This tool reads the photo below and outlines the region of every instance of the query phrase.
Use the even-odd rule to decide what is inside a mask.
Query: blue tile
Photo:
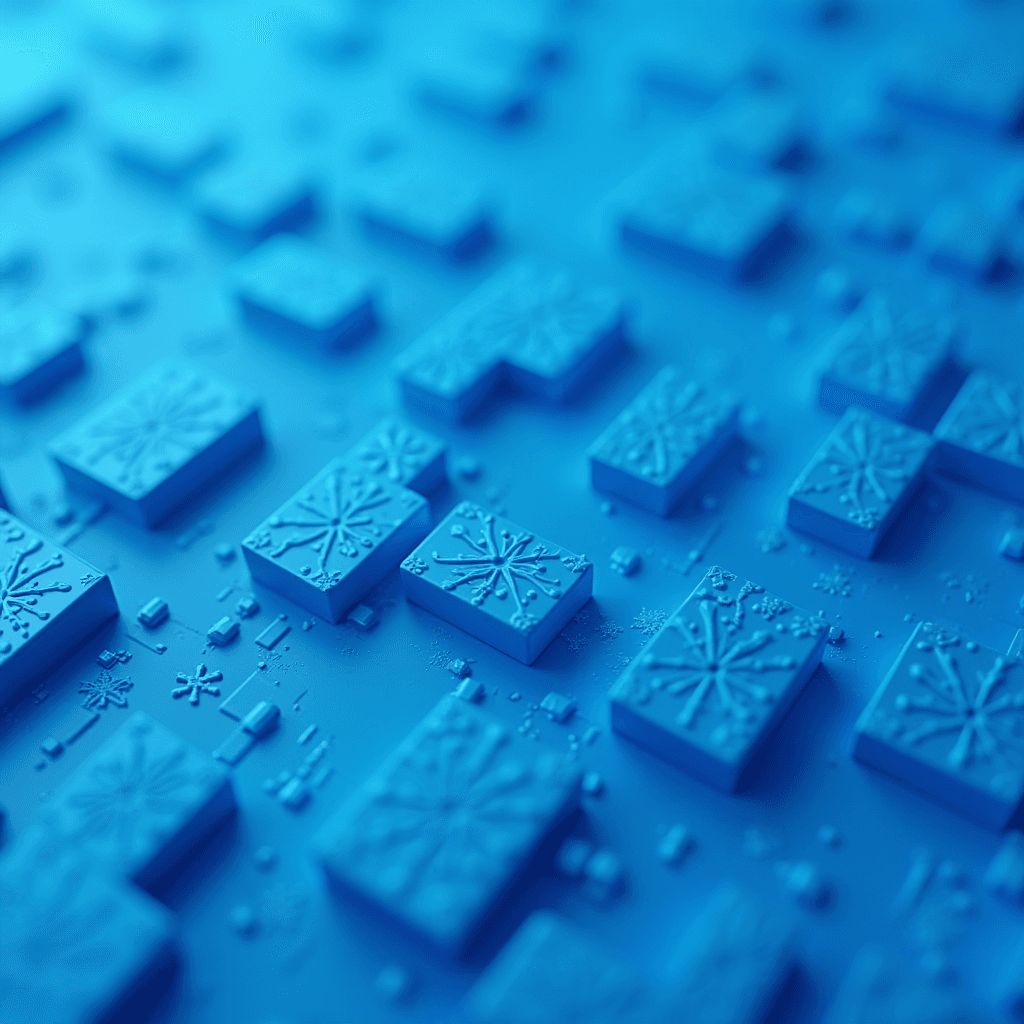
[[[259,328],[323,348],[347,346],[363,338],[375,325],[374,299],[368,278],[364,273],[324,252],[303,239],[290,234],[280,234],[266,241],[237,263],[230,274],[233,288],[248,321]]]
[[[54,441],[50,449],[70,487],[102,499],[123,516],[152,527],[247,452],[263,444],[258,407],[254,400],[210,374],[206,369],[174,358],[159,363],[99,406]]]
[[[371,479],[382,479],[425,495],[437,488],[446,478],[446,444],[438,438],[392,416],[380,421],[351,451],[345,458],[353,467],[357,467]]]
[[[307,226],[317,216],[317,198],[312,177],[307,170],[277,156],[251,154],[237,157],[210,170],[195,184],[192,196],[193,206],[213,230],[231,242],[243,246],[254,245],[279,232],[297,231]]]
[[[1019,831],[1010,831],[1005,836],[990,863],[984,877],[985,888],[1011,906],[1024,907],[1024,835]]]
[[[917,308],[899,308],[880,292],[867,295],[830,341],[823,371],[819,380],[819,402],[825,408],[842,413],[851,405],[858,405],[880,415],[914,425],[949,373],[954,344],[962,333],[956,321],[949,317],[934,315]]]
[[[82,4],[79,32],[90,48],[124,71],[142,75],[166,72],[181,66],[190,51],[188,33],[172,12],[124,0],[88,0]]]
[[[589,561],[469,502],[461,502],[401,564],[401,575],[406,598],[525,664],[531,664],[592,595],[593,567]]]
[[[3,700],[59,662],[118,612],[109,576],[98,572],[86,562],[38,534],[6,512],[0,512],[0,700]]]
[[[608,288],[580,285],[563,273],[551,272],[523,260],[501,270],[403,353],[398,368],[405,401],[452,421],[465,420],[484,403],[502,379],[513,381],[521,390],[551,402],[563,402],[579,389],[588,376],[623,343],[624,311],[620,297]]]
[[[421,495],[350,465],[343,459],[335,459],[246,538],[241,547],[253,579],[331,622],[337,622],[428,533],[430,509]]]
[[[1024,796],[1024,669],[1020,660],[972,642],[954,643],[919,623],[857,723],[853,756],[910,784],[991,829],[1005,828]]]
[[[0,930],[0,1020],[22,1024],[90,1024],[123,1019],[131,993],[154,983],[155,978],[174,955],[174,924],[170,913],[146,894],[109,878],[81,862],[56,866],[19,862],[17,856],[0,867],[0,904],[3,908],[3,926]]]
[[[377,169],[361,183],[355,203],[356,212],[365,227],[374,234],[401,243],[426,254],[457,262],[478,256],[492,241],[495,234],[494,215],[491,203],[482,186],[467,177],[453,175],[450,169],[426,162],[400,159]]]
[[[146,888],[154,885],[181,866],[195,846],[210,834],[236,807],[230,778],[211,758],[144,713],[135,713],[52,794],[39,824],[115,876],[127,878]]]
[[[800,109],[792,97],[779,90],[753,89],[737,89],[727,93],[697,123],[694,129],[700,140],[716,158],[741,170],[762,171],[785,166],[795,161],[804,149],[806,141],[806,129]]]
[[[76,314],[59,311],[27,303],[0,316],[0,335],[4,339],[0,348],[0,397],[19,403],[26,403],[43,397],[63,381],[81,371],[84,365],[82,343],[89,332],[84,319]]]
[[[227,151],[228,133],[199,102],[169,92],[150,89],[131,94],[106,108],[103,120],[103,133],[111,155],[122,165],[168,187],[179,187],[212,164]]]
[[[887,250],[900,250],[906,248],[912,240],[916,230],[912,216],[885,194],[862,188],[855,188],[846,193],[837,204],[835,218],[839,226],[852,238]]]
[[[331,881],[369,900],[450,955],[465,951],[483,917],[510,886],[553,827],[578,805],[580,773],[564,756],[525,739],[471,703],[446,696],[323,826],[313,845]]]
[[[661,516],[668,515],[678,500],[736,437],[740,402],[731,394],[713,390],[688,379],[678,367],[664,367],[610,425],[588,450],[592,485],[599,490],[609,492]]]
[[[1024,502],[1024,388],[1019,381],[1001,379],[986,371],[976,371],[966,381],[934,431],[937,443],[936,464],[941,471],[1019,502]]]
[[[954,200],[946,200],[936,209],[923,225],[918,240],[919,247],[932,268],[979,282],[987,281],[1000,269],[1004,255],[1005,225],[1000,219],[979,206]]]
[[[579,927],[551,911],[536,911],[525,921],[480,977],[467,995],[467,1006],[473,1018],[483,1024],[584,1024],[641,1024],[653,1010],[653,1002],[640,979]]]
[[[764,1019],[795,965],[792,928],[785,920],[764,910],[757,902],[736,886],[728,883],[716,888],[705,906],[688,927],[670,952],[665,977],[671,991],[670,1004],[680,1016],[665,1019],[690,1019],[696,1021],[713,1021],[717,1024],[746,1024]]]
[[[8,46],[5,58],[5,75],[0,87],[0,157],[4,156],[20,143],[65,121],[73,106],[73,91],[65,70],[54,58],[56,54],[28,47],[20,50],[15,46]]]
[[[791,204],[791,186],[780,175],[745,173],[722,167],[688,152],[660,161],[637,176],[625,189],[626,193],[619,230],[624,243],[689,269],[729,281],[741,281],[753,276],[778,253],[786,233]]]
[[[871,558],[883,537],[917,489],[934,447],[930,436],[852,405],[790,488],[786,523],[792,528],[811,535],[862,558]]]
[[[705,783],[724,791],[734,790],[747,761],[794,701],[819,664],[826,640],[826,622],[719,567],[713,567],[681,606],[666,621],[616,683],[610,694],[612,727]]]

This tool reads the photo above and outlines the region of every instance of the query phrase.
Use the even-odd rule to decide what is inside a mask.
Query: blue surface
[[[91,845],[58,829],[64,797],[139,712],[231,784],[236,812],[180,834],[195,841],[147,892],[115,875],[102,849],[82,884],[167,908],[180,956],[166,955],[167,917],[138,949],[31,945],[15,970],[51,1024],[78,1012],[48,1009],[62,965],[105,1006],[123,1001],[143,974],[149,1001],[112,1014],[133,1024],[384,1024],[474,1020],[467,994],[509,962],[530,964],[507,989],[551,1015],[591,978],[630,976],[653,1001],[637,1012],[676,1021],[670,990],[682,934],[710,952],[700,971],[710,1005],[763,982],[704,910],[724,884],[789,934],[790,974],[764,973],[765,1024],[969,1019],[1007,1024],[1021,1009],[1017,709],[983,710],[967,766],[948,762],[959,733],[878,738],[882,767],[855,757],[859,720],[897,662],[886,714],[912,730],[939,712],[921,710],[912,664],[940,679],[935,651],[900,652],[918,625],[950,638],[967,701],[997,657],[1020,657],[1024,607],[1020,430],[1024,301],[1024,13],[1018,0],[717,0],[713,3],[625,0],[1,0],[0,26],[0,483],[23,538],[0,533],[0,550],[41,538],[28,563],[62,556],[48,578],[72,590],[31,595],[26,661],[0,657],[0,874],[24,868],[26,894],[56,877]],[[498,857],[504,833],[474,818],[493,861],[470,940],[454,922],[442,947],[379,896],[329,882],[312,840],[449,694],[466,717],[505,729],[508,778],[548,754],[580,777],[576,811],[529,834],[530,859]],[[807,658],[808,678],[765,669],[780,696],[712,786],[669,761],[725,721],[715,692],[689,727],[675,722],[689,697],[659,693],[678,732],[663,757],[613,727],[610,694],[624,673],[653,677],[675,614],[714,565],[757,584],[732,641],[764,631],[774,638],[751,658]],[[589,592],[528,601],[540,624],[518,658],[503,651],[516,601],[490,594],[482,606],[424,581],[467,545],[444,528],[422,558],[428,572],[403,582],[402,561],[464,501],[558,553],[586,554]],[[814,492],[828,506],[814,536],[786,525],[789,489],[852,405],[933,440],[933,460],[896,487],[875,537],[850,551],[848,485]],[[318,588],[320,528],[265,527],[278,537],[249,566],[244,539],[334,463],[409,509],[366,524],[354,558],[335,549]],[[658,476],[659,460],[690,428],[666,411],[638,421],[607,486],[591,471],[590,449],[668,366],[726,410],[710,436]],[[64,474],[50,450],[121,402],[167,359],[190,366],[183,396],[157,383],[122,424],[125,447]],[[257,317],[241,309],[235,275],[269,242],[307,255],[293,278],[264,267]],[[233,412],[171,442],[163,411],[197,408],[217,394]],[[517,959],[515,937],[537,912],[554,914],[541,962]],[[53,340],[14,371],[32,392],[21,402],[6,378],[16,337]],[[844,479],[834,459],[816,467],[815,485]],[[419,582],[439,604],[423,608],[404,593]],[[994,706],[1022,671],[1008,662]],[[616,1017],[611,997],[579,1015]],[[457,823],[465,808],[449,794],[440,800]],[[547,573],[566,585],[572,573],[560,559]],[[424,850],[439,834],[412,829]],[[361,286],[338,289],[338,267]],[[418,788],[420,761],[400,781]]]

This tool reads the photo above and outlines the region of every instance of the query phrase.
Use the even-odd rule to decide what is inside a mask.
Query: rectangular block
[[[954,342],[960,335],[959,327],[951,318],[932,315],[920,309],[898,309],[881,293],[867,295],[829,342],[824,368],[819,380],[819,401],[822,407],[841,413],[854,404],[890,419],[923,427],[920,418],[948,375]]]
[[[652,1019],[653,1003],[637,975],[607,952],[583,930],[551,911],[535,911],[520,927],[475,983],[465,999],[473,1018],[483,1024],[561,1024],[591,1022],[602,1024],[635,1024]]]
[[[461,502],[401,564],[401,576],[406,598],[525,664],[531,664],[592,595],[593,568],[591,562],[469,502]]]
[[[361,271],[334,258],[303,239],[291,234],[280,234],[264,242],[235,265],[231,273],[232,284],[246,320],[258,328],[324,348],[342,347],[355,343],[373,329],[375,322],[374,302],[368,278]]]
[[[934,434],[937,443],[936,466],[943,472],[1024,504],[1024,386],[1018,381],[1001,379],[980,369],[968,378],[935,429]]]
[[[235,809],[235,800],[229,776],[211,758],[145,714],[138,711],[53,793],[45,812],[55,833],[112,875],[127,878],[146,888],[155,884],[169,872],[179,867],[195,846]]]
[[[173,916],[148,895],[96,871],[84,861],[41,865],[15,855],[0,866],[0,905],[4,912],[0,929],[0,1020],[16,1024],[88,1024],[137,1018],[132,998],[149,993],[175,954]]]
[[[106,401],[53,442],[50,450],[70,487],[103,500],[122,515],[151,528],[174,509],[245,454],[263,443],[257,402],[210,374],[205,368],[178,359],[163,360]]]
[[[384,480],[376,479],[340,459],[333,460],[298,493],[268,518],[243,542],[242,549],[253,578],[328,621],[337,622],[354,605],[427,534],[429,527],[429,505],[420,495]]]
[[[78,647],[102,625],[119,613],[109,577],[100,573],[81,559],[38,534],[8,513],[0,511],[0,702],[60,662]]]
[[[56,48],[49,53],[30,47],[21,48],[10,46],[5,57],[5,74],[0,85],[0,157],[15,148],[19,143],[66,120],[72,106],[72,89],[67,73],[66,61]]]
[[[918,625],[855,726],[854,757],[900,779],[995,831],[1007,826],[1024,797],[1024,669],[1020,660],[972,642],[954,644],[924,623]]]
[[[686,155],[642,171],[628,189],[619,225],[622,242],[684,267],[730,281],[741,281],[755,275],[777,250],[784,236],[792,202],[790,185],[778,175],[744,173],[723,168],[706,159]]]
[[[999,268],[1004,255],[1004,238],[1007,233],[1003,220],[981,206],[957,200],[951,199],[941,203],[923,225],[918,240],[918,246],[934,269],[963,277],[981,283],[988,281]]]
[[[795,962],[791,926],[781,918],[768,913],[734,884],[724,884],[715,890],[705,907],[691,923],[670,955],[665,980],[670,991],[669,1004],[677,1009],[678,1017],[665,1016],[667,1020],[713,1021],[717,1024],[747,1024],[764,1019],[794,967]]]
[[[712,567],[685,602],[666,621],[610,691],[612,727],[699,780],[724,791],[734,790],[749,758],[794,701],[820,662],[828,628],[824,621],[718,566]]]
[[[522,121],[530,114],[537,94],[537,83],[515,60],[501,59],[495,52],[487,53],[476,50],[470,45],[454,45],[443,51],[433,50],[434,58],[425,62],[417,77],[416,92],[422,101],[439,110],[490,126],[510,126]]]
[[[321,829],[313,845],[331,881],[362,896],[451,955],[463,951],[487,912],[512,884],[550,830],[579,804],[580,771],[564,757],[526,739],[473,705],[452,696],[443,699]]]
[[[933,443],[929,435],[908,426],[880,417],[856,406],[851,406],[791,487],[788,501],[787,524],[791,527],[863,558],[870,558],[887,531],[917,489],[931,456]]]
[[[394,417],[388,417],[381,421],[355,446],[347,457],[350,463],[372,477],[384,479],[426,496],[446,479],[446,444],[437,437]]]
[[[682,495],[736,437],[740,403],[734,396],[724,392],[715,392],[689,379],[676,367],[664,367],[610,425],[588,450],[593,488],[614,494],[657,515],[667,516]]]
[[[0,396],[16,403],[27,403],[41,398],[63,381],[81,371],[84,365],[81,345],[89,333],[84,319],[76,314],[59,312],[29,302],[4,313],[0,318]]]
[[[624,312],[622,301],[612,289],[579,285],[566,274],[549,271],[527,261],[517,261],[486,282],[408,349],[398,361],[399,378],[405,400],[452,422],[467,419],[486,399],[502,379],[513,381],[519,388],[549,402],[563,402],[572,395],[588,377],[623,342]]]
[[[694,130],[716,158],[741,170],[763,171],[791,165],[804,147],[807,133],[802,114],[793,98],[780,90],[750,89],[739,88],[728,92],[699,119]]]

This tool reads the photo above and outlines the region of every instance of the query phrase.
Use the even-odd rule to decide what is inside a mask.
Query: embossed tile
[[[27,305],[0,314],[0,396],[23,404],[43,397],[63,380],[78,373],[83,367],[82,343],[89,331],[82,317],[71,313],[63,313],[34,304]]]
[[[387,417],[375,426],[352,450],[347,459],[353,467],[357,467],[372,478],[383,479],[425,495],[431,493],[446,477],[446,444],[438,438],[412,425],[393,417]]]

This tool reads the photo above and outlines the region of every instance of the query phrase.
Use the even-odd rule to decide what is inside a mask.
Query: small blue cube
[[[654,999],[640,978],[578,926],[551,911],[541,910],[530,915],[478,979],[466,997],[472,1018],[482,1024],[598,1024],[633,1024],[654,1019]]]
[[[624,313],[622,301],[612,289],[580,285],[563,273],[549,271],[528,261],[517,261],[489,280],[402,355],[398,370],[405,400],[447,420],[464,421],[486,401],[502,379],[548,402],[563,402],[576,392],[587,377],[623,343]]]
[[[934,447],[931,436],[908,426],[885,419],[856,406],[850,407],[791,487],[788,502],[787,525],[860,557],[870,558],[888,530],[917,489]]]
[[[729,281],[742,281],[754,276],[777,252],[785,236],[792,202],[790,184],[777,175],[745,173],[723,168],[705,159],[684,155],[649,167],[633,181],[619,224],[623,243],[687,268]]]
[[[999,268],[1003,258],[1005,226],[1002,220],[981,207],[948,199],[938,207],[922,226],[918,242],[930,265],[935,269],[982,283],[990,279]]]
[[[1024,798],[1024,667],[1019,659],[974,643],[952,643],[949,638],[921,622],[857,722],[854,755],[858,760],[895,776],[994,831],[1006,827]]]
[[[60,312],[30,303],[5,312],[0,318],[0,396],[16,403],[29,403],[46,395],[64,380],[80,372],[84,365],[81,345],[89,332],[85,320],[77,314]]]
[[[452,696],[445,697],[326,823],[313,843],[330,881],[370,901],[452,956],[466,951],[488,911],[508,889],[547,835],[579,805],[580,772],[566,757],[528,740],[471,703]]]
[[[584,556],[575,554],[469,502],[462,502],[439,524],[426,540],[401,563],[401,577],[407,598],[524,664],[531,664],[591,597],[594,567]]]
[[[246,538],[242,548],[252,578],[330,622],[337,622],[428,533],[430,507],[421,495],[366,473],[342,459],[335,459]]]
[[[823,371],[819,380],[819,402],[823,408],[842,414],[850,405],[858,405],[870,411],[904,423],[918,425],[941,388],[944,378],[950,375],[954,344],[962,333],[953,318],[929,314],[921,309],[898,309],[881,293],[868,294],[842,325],[830,341]]]
[[[683,494],[736,437],[740,402],[728,393],[714,391],[688,379],[677,367],[664,367],[591,446],[588,453],[593,488],[616,495],[655,514],[667,516]]]
[[[516,60],[463,43],[444,51],[435,51],[434,59],[428,61],[418,74],[417,92],[423,102],[436,109],[486,125],[507,127],[523,121],[531,112],[536,99],[537,83]]]
[[[942,472],[1024,504],[1024,385],[1017,381],[1001,379],[986,371],[976,371],[966,381],[935,429],[934,436],[937,442],[936,465]]]
[[[684,603],[666,621],[610,691],[612,727],[699,780],[728,793],[737,787],[743,768],[805,686],[821,660],[828,628],[824,621],[717,566],[711,569]]]
[[[110,579],[70,552],[49,541],[6,512],[0,512],[0,702],[5,700],[62,660],[118,612]]]
[[[142,712],[134,714],[54,792],[39,826],[52,830],[113,876],[129,879],[148,889],[180,867],[194,847],[235,810],[235,799],[229,776],[208,756]]]
[[[170,358],[158,364],[100,405],[52,443],[51,452],[70,487],[102,500],[127,518],[152,528],[243,455],[260,446],[263,442],[258,406],[253,399],[211,375],[204,367]]]
[[[376,425],[350,452],[347,459],[354,468],[358,468],[369,477],[385,479],[394,484],[427,496],[446,479],[446,444],[436,437],[394,417],[388,417]]]
[[[694,129],[700,141],[721,161],[743,170],[762,171],[786,166],[796,161],[805,146],[806,130],[801,112],[791,96],[776,90],[740,89],[727,92],[697,123]]]
[[[194,185],[193,202],[196,210],[214,232],[237,246],[253,246],[279,232],[297,231],[307,226],[317,215],[317,196],[310,172],[270,154],[251,154],[231,160],[211,169]]]
[[[324,348],[347,346],[365,337],[375,326],[374,299],[366,275],[334,258],[298,236],[290,234],[280,234],[264,242],[235,265],[231,276],[236,295],[248,322],[261,329]]]

